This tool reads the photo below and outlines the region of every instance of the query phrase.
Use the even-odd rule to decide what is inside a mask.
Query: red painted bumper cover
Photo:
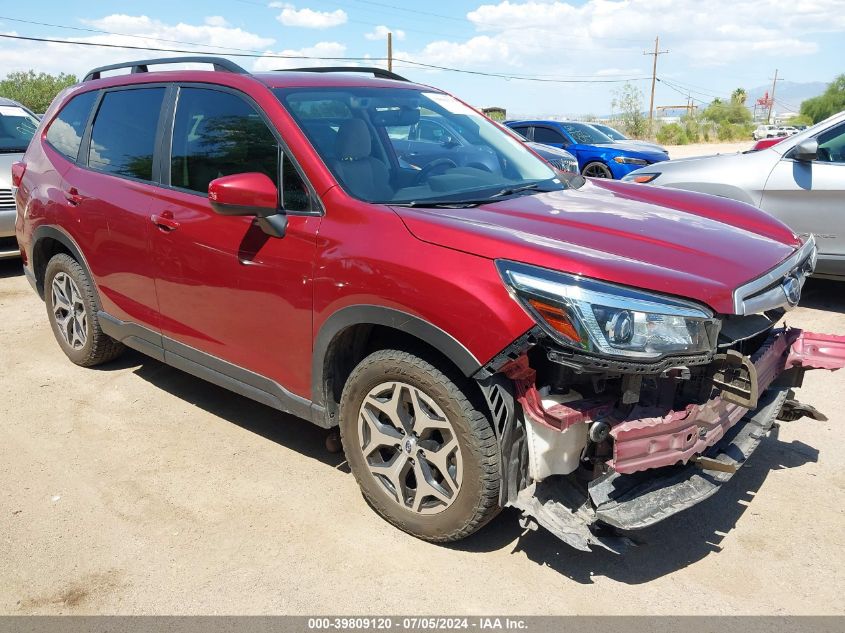
[[[723,438],[726,432],[748,413],[748,409],[717,397],[701,405],[691,405],[682,411],[675,411],[663,416],[649,417],[647,410],[637,409],[631,414],[638,417],[616,424],[611,431],[614,442],[613,457],[608,463],[617,473],[624,474],[686,462]],[[845,367],[845,337],[812,333],[793,328],[778,329],[751,359],[756,369],[758,390],[761,395],[785,370],[795,367],[806,369],[815,368],[833,370]]]

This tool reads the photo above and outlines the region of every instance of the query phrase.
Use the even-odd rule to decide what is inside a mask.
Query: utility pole
[[[662,51],[659,50],[659,36],[655,38],[655,47],[653,52],[645,51],[642,53],[645,55],[653,55],[653,68],[650,103],[649,114],[649,132],[651,133],[653,124],[654,104],[654,99],[656,80],[656,75],[657,59],[660,54],[665,54],[669,52],[668,50]]]
[[[770,98],[768,111],[767,116],[766,124],[769,124],[771,119],[771,115],[774,104],[775,88],[776,88],[777,81],[784,79],[778,77],[778,71],[776,68],[774,75],[773,83]]]
[[[387,49],[388,67],[388,71],[392,71],[393,56],[392,51],[392,32],[388,32],[387,37]]]

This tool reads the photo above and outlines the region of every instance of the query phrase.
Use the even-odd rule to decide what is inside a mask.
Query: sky
[[[393,32],[394,70],[413,80],[443,88],[478,107],[505,106],[510,116],[612,114],[614,97],[627,80],[641,89],[647,108],[653,57],[642,53],[653,50],[656,35],[665,53],[658,57],[656,105],[710,102],[715,97],[727,97],[736,87],[750,89],[771,83],[774,72],[793,82],[830,81],[845,70],[845,0],[627,0],[511,1],[483,3],[478,1],[322,0],[275,2],[256,0],[210,0],[195,2],[113,0],[109,2],[40,0],[36,3],[6,3],[0,9],[0,34],[99,43],[260,55],[231,58],[251,71],[315,65],[385,65],[387,31]],[[26,41],[0,38],[0,77],[19,69],[82,75],[92,67],[122,61],[178,54]],[[354,60],[292,59],[288,56],[359,58]],[[465,72],[431,69],[417,64],[447,67]]]

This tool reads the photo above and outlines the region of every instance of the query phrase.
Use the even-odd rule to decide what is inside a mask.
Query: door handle
[[[70,187],[68,190],[64,191],[65,198],[71,205],[76,206],[83,202],[84,198],[75,187]]]
[[[154,214],[150,216],[151,222],[164,232],[169,232],[179,228],[180,224],[173,217],[173,213],[169,211],[165,211],[158,215]]]

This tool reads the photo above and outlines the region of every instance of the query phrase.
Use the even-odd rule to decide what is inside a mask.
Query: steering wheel
[[[432,161],[425,166],[418,174],[416,178],[415,184],[420,184],[426,181],[436,169],[440,168],[453,169],[458,167],[457,163],[451,159],[447,158],[440,158]]]

